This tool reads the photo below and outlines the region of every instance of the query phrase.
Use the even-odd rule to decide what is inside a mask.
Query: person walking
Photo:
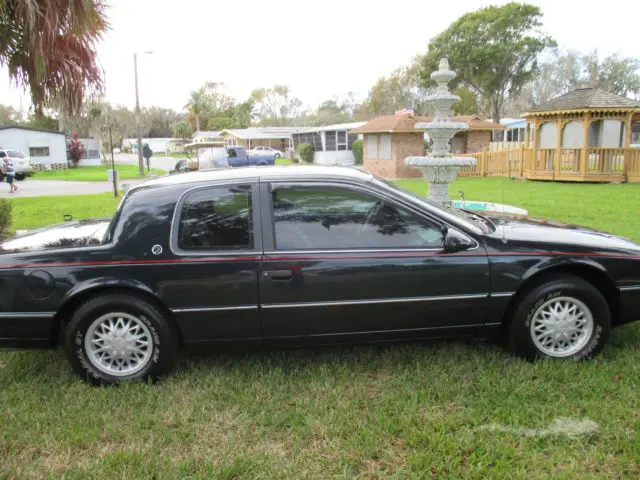
[[[143,156],[146,160],[147,168],[147,172],[150,173],[150,160],[153,154],[153,152],[150,148],[148,144],[149,143],[144,143],[143,148]]]
[[[15,170],[13,162],[6,156],[4,159],[7,182],[10,186],[10,193],[15,193],[18,189],[15,183]]]

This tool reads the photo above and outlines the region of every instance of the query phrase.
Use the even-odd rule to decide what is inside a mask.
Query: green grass
[[[325,479],[424,478],[561,479],[640,478],[640,324],[618,328],[602,355],[588,362],[545,361],[530,363],[517,359],[494,345],[451,341],[412,345],[197,355],[184,355],[176,372],[157,385],[133,384],[117,388],[91,388],[72,375],[61,352],[3,352],[0,356],[0,478],[110,479],[114,478]],[[582,223],[640,240],[640,185],[570,185],[491,179],[460,179],[449,191],[464,190],[466,199],[499,201],[527,208],[534,215]],[[16,213],[15,228],[42,225],[69,212],[77,216],[101,216],[114,209],[115,200],[106,194],[83,197],[63,197],[13,200]],[[399,182],[424,194],[423,181],[406,180]]]
[[[12,200],[13,208],[13,221],[12,226],[14,230],[33,229],[48,225],[62,222],[65,214],[71,214],[74,220],[105,217],[111,216],[122,196],[115,198],[112,193],[78,196],[32,197]]]
[[[293,163],[292,159],[288,158],[279,158],[275,160],[275,164],[278,165],[289,165],[293,164]]]
[[[627,237],[640,243],[640,183],[616,185],[610,184],[581,184],[523,181],[492,177],[490,178],[460,178],[450,185],[449,191],[451,199],[460,199],[459,191],[463,191],[467,200],[481,200],[508,204],[527,209],[532,217],[542,217],[589,226]],[[398,184],[419,194],[426,195],[427,189],[425,181],[421,179],[397,180]]]
[[[107,171],[111,167],[99,166],[90,166],[86,167],[71,168],[64,170],[57,170],[50,172],[37,172],[32,178],[39,180],[58,180],[81,181],[108,181]],[[116,165],[116,169],[119,173],[121,180],[126,179],[140,178],[137,165]],[[159,175],[166,173],[162,170],[152,168],[151,173]]]

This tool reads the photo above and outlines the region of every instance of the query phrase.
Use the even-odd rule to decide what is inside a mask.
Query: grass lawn
[[[239,353],[210,352],[205,355],[185,354],[176,372],[157,385],[133,384],[117,388],[90,388],[72,375],[61,352],[0,352],[0,478],[211,478],[228,479],[423,478],[562,479],[640,478],[640,324],[617,328],[608,347],[596,360],[579,363],[558,361],[524,362],[494,345],[451,341],[412,345]],[[449,191],[464,190],[467,199],[500,201],[529,209],[531,214],[587,224],[640,240],[640,185],[566,185],[485,178],[458,180]],[[71,212],[75,218],[103,215],[114,209],[116,201],[107,194],[82,197],[63,197],[14,200],[15,228],[36,227]],[[424,193],[423,181],[404,180],[403,185]]]
[[[85,167],[72,168],[64,170],[57,170],[50,172],[39,172],[31,178],[39,180],[59,180],[82,181],[107,181],[107,170],[111,167],[99,166],[89,166]],[[126,179],[139,178],[138,165],[116,165],[116,169],[119,173],[121,180]],[[155,174],[162,175],[166,173],[162,170],[152,168],[151,172]]]
[[[289,165],[293,164],[293,163],[292,159],[288,158],[279,158],[275,160],[275,164],[278,165]]]

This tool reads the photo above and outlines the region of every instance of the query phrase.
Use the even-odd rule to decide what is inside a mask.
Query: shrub
[[[312,145],[308,143],[304,143],[296,146],[296,152],[299,157],[303,162],[308,163],[313,163],[314,155],[314,150]]]
[[[71,160],[73,168],[77,167],[80,160],[85,152],[84,146],[82,144],[78,139],[78,131],[73,131],[70,139],[68,143],[69,159]]]
[[[4,239],[9,233],[9,229],[11,225],[12,219],[12,205],[10,201],[6,199],[0,199],[0,240]]]
[[[352,147],[353,154],[355,159],[355,164],[360,165],[362,165],[363,161],[363,140],[359,139],[355,141],[354,140]]]

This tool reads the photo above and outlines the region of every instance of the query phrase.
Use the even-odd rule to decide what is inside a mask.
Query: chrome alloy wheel
[[[126,313],[109,313],[98,318],[92,322],[87,331],[84,342],[85,349],[88,359],[94,367],[106,374],[119,377],[132,375],[142,370],[150,362],[153,351],[153,337],[147,325],[139,318]]]
[[[554,357],[568,357],[574,355],[584,348],[590,339],[594,329],[594,320],[590,309],[581,301],[575,298],[563,296],[554,298],[545,302],[535,312],[531,320],[530,327],[531,336],[535,345],[543,354]]]

